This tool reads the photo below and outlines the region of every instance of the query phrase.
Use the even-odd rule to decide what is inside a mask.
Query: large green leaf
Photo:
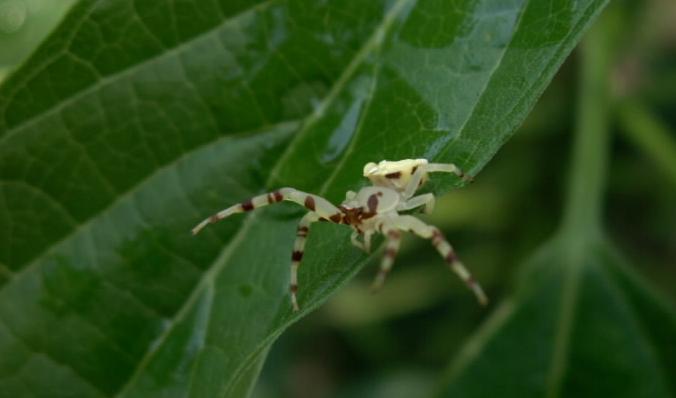
[[[209,213],[271,188],[287,185],[321,194],[336,202],[359,183],[362,164],[372,160],[420,157],[456,163],[475,175],[517,127],[605,0],[497,1],[281,1],[171,1],[157,2],[81,0],[31,59],[5,82],[0,92],[0,390],[3,396],[246,396],[272,342],[288,325],[319,305],[366,262],[367,257],[348,244],[349,230],[331,224],[313,227],[300,276],[300,313],[292,314],[287,296],[290,249],[301,210],[286,204],[261,210],[247,217],[232,218],[192,239],[189,228]],[[443,177],[434,189],[441,193],[459,182]]]

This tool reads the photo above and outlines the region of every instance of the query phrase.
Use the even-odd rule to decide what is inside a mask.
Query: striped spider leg
[[[378,273],[375,278],[371,286],[371,291],[374,292],[378,291],[383,285],[388,274],[392,267],[399,250],[401,235],[400,231],[395,228],[383,228],[383,234],[387,237],[387,241],[384,255],[383,256]]]
[[[273,192],[256,196],[241,203],[232,206],[218,212],[207,218],[191,230],[194,236],[207,226],[235,214],[246,212],[284,200],[294,202],[303,206],[310,211],[300,220],[297,229],[296,238],[292,255],[290,283],[290,291],[292,304],[294,311],[298,311],[297,294],[298,289],[297,272],[304,253],[305,242],[309,231],[310,224],[319,220],[335,222],[340,222],[342,218],[341,210],[322,197],[297,190],[293,188],[282,188]]]
[[[489,302],[480,285],[476,281],[460,260],[451,246],[438,228],[427,224],[415,217],[408,215],[401,215],[386,221],[382,229],[388,238],[385,254],[381,264],[379,272],[372,286],[372,289],[379,289],[382,285],[387,275],[391,268],[399,248],[400,236],[399,231],[409,231],[425,239],[430,239],[432,244],[449,266],[458,276],[474,293],[480,304],[485,305]]]

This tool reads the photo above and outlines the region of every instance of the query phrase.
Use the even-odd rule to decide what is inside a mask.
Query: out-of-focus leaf
[[[676,348],[673,343],[676,332],[676,312],[633,276],[616,251],[605,241],[588,241],[575,250],[563,240],[556,240],[540,251],[527,266],[529,275],[521,282],[524,288],[514,301],[509,302],[476,338],[469,343],[454,366],[440,397],[484,397],[498,394],[502,397],[594,397],[603,396],[626,397],[670,397],[675,392],[672,375],[676,373]]]
[[[609,132],[610,99],[608,73],[612,63],[613,45],[619,19],[616,8],[611,10],[595,26],[582,46],[577,128],[573,157],[570,190],[561,230],[552,241],[541,249],[527,265],[515,299],[506,302],[466,346],[443,382],[438,397],[600,397],[672,397],[676,392],[673,376],[676,372],[676,310],[633,275],[620,254],[605,238],[601,228],[602,202]]]
[[[559,1],[370,1],[175,1],[153,2],[80,0],[49,40],[0,88],[0,391],[7,396],[93,396],[145,397],[166,396],[245,396],[272,342],[291,323],[320,304],[363,265],[367,257],[349,244],[349,230],[329,224],[313,227],[300,275],[300,314],[292,314],[287,297],[289,257],[300,210],[288,204],[261,210],[247,217],[234,217],[192,239],[188,231],[197,221],[216,210],[281,185],[290,185],[341,200],[346,190],[358,186],[365,161],[417,157],[456,163],[475,175],[517,127],[605,0]],[[448,176],[435,186],[439,193],[459,183]],[[292,134],[295,140],[282,151]]]
[[[625,101],[619,108],[618,112],[619,120],[622,126],[622,130],[628,138],[648,156],[663,172],[670,180],[672,185],[676,186],[676,143],[674,133],[649,111],[642,104],[630,101]]]

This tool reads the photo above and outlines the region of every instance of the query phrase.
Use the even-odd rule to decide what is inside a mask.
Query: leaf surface
[[[359,187],[362,165],[368,161],[417,157],[453,163],[476,175],[521,122],[581,34],[607,1],[423,1],[177,1],[154,2],[81,0],[29,61],[0,88],[0,390],[7,396],[157,397],[162,396],[244,396],[252,386],[270,345],[287,326],[318,306],[369,259],[349,244],[349,229],[324,224],[313,227],[300,273],[300,314],[292,314],[287,295],[290,251],[301,210],[286,204],[227,220],[192,239],[189,228],[208,214],[258,193],[285,185],[324,195],[337,203],[347,190]],[[460,184],[450,177],[437,179],[437,194]]]

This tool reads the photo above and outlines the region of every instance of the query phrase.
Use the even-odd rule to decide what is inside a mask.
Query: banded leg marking
[[[316,213],[322,218],[330,219],[335,222],[339,222],[342,218],[340,210],[324,198],[297,190],[293,188],[281,188],[279,190],[260,195],[254,197],[220,211],[205,219],[192,229],[193,236],[195,235],[208,225],[215,223],[234,214],[246,212],[284,200],[294,202],[303,206],[309,210]]]
[[[461,169],[454,164],[450,163],[446,164],[442,163],[429,163],[426,167],[427,172],[443,172],[450,173],[454,174],[465,181],[470,182],[473,180],[473,177],[465,174]]]
[[[401,216],[397,218],[397,227],[404,230],[409,230],[423,238],[427,239],[431,239],[433,245],[450,267],[465,283],[474,293],[480,304],[486,305],[488,300],[482,288],[458,258],[452,247],[445,238],[438,228],[428,225],[416,218],[411,216]]]
[[[299,267],[303,257],[306,240],[309,233],[310,224],[319,220],[319,216],[314,213],[307,213],[299,222],[296,234],[296,238],[293,249],[290,276],[290,291],[292,306],[294,311],[298,311],[299,308],[297,300],[298,284],[297,275]]]
[[[401,238],[401,234],[397,229],[392,229],[387,232],[387,238],[388,238],[384,256],[382,258],[379,271],[372,284],[371,289],[374,292],[378,291],[384,283],[386,278],[392,267],[395,259],[399,250]]]

